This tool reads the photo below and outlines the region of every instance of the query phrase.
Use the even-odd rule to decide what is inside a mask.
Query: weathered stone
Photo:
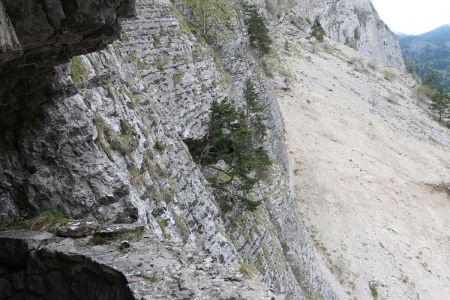
[[[160,243],[159,241],[145,238],[135,243],[135,247],[129,248],[126,256],[112,245],[96,246],[94,250],[78,239],[73,241],[69,246],[55,238],[39,249],[33,249],[11,276],[0,276],[0,298],[15,297],[19,299],[25,295],[25,299],[101,299],[108,300],[147,299],[156,299],[167,298],[169,294],[175,299],[241,299],[271,299],[274,295],[264,286],[253,280],[242,281],[235,265],[223,265],[217,262],[206,265],[202,261],[214,261],[209,257],[195,248],[174,244]],[[178,257],[187,253],[195,261],[183,263]],[[18,236],[16,232],[10,232],[10,238],[25,242],[29,241]],[[202,264],[204,271],[200,274],[196,269],[198,264]],[[19,253],[15,260],[22,260],[23,256]]]
[[[11,59],[19,55],[21,48],[19,43],[14,29],[12,26],[8,16],[6,12],[2,2],[0,0],[0,57],[2,57],[6,60]]]
[[[3,5],[11,20],[14,28],[12,34],[16,34],[20,44],[22,53],[21,64],[34,64],[42,66],[53,66],[68,60],[73,56],[94,51],[113,41],[118,35],[118,17],[129,17],[134,15],[134,1],[125,0],[77,1],[65,1],[53,0],[42,2],[34,0],[3,0]],[[0,56],[0,66],[7,60]],[[9,71],[2,66],[1,73]]]
[[[56,232],[56,235],[63,237],[83,237],[94,234],[95,231],[98,227],[98,223],[94,221],[74,221],[62,226],[59,226]]]
[[[0,232],[0,262],[12,266],[17,266],[23,264],[26,260],[31,250],[36,249],[44,242],[52,238],[53,236],[52,234],[45,232],[38,232],[18,230],[19,231],[6,231]]]

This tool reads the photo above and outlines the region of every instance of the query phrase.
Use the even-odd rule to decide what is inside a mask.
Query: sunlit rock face
[[[331,38],[372,56],[374,59],[387,66],[396,68],[403,71],[405,70],[404,64],[398,40],[396,36],[380,18],[370,0],[280,0],[276,2],[266,1],[263,5],[271,15],[280,17],[289,16],[293,16],[305,18],[311,25],[317,18],[323,27],[327,36]],[[255,1],[256,4],[262,1]]]

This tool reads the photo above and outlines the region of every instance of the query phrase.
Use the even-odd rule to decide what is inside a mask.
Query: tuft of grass
[[[156,220],[162,231],[163,230],[164,232],[165,228],[166,230],[167,224],[166,220],[159,218]]]
[[[183,240],[186,241],[189,239],[190,232],[188,227],[183,219],[178,215],[174,213],[174,216],[175,224],[178,229]]]
[[[166,232],[167,225],[168,225],[166,220],[162,219],[163,218],[159,218],[156,220],[161,230],[165,241],[170,241],[171,239],[171,238],[170,234]]]
[[[131,164],[128,169],[129,173],[129,179],[131,184],[135,186],[142,184],[143,180],[143,175],[137,167],[133,164]]]
[[[111,161],[113,161],[112,151],[111,150],[104,141],[105,137],[105,135],[109,132],[109,128],[108,128],[106,123],[102,117],[98,116],[94,118],[94,124],[96,128],[98,134],[96,139],[95,142],[100,149],[104,152]]]
[[[139,229],[135,230],[130,230],[119,235],[114,239],[116,240],[138,240],[142,238],[145,232],[145,230],[143,229]]]
[[[140,229],[133,230],[129,230],[125,232],[121,233],[117,235],[112,238],[105,238],[94,235],[91,240],[91,243],[95,245],[101,245],[110,243],[110,242],[127,240],[130,241],[141,240],[145,232],[145,230],[140,228]]]
[[[69,219],[66,214],[62,211],[56,210],[49,210],[51,211],[47,211],[41,212],[39,216],[32,220],[31,224],[30,225],[30,229],[35,230],[47,230],[52,229],[58,226],[59,225],[64,225],[68,223]]]
[[[154,45],[161,45],[161,37],[155,34],[152,36],[153,38]]]
[[[164,151],[166,146],[160,141],[156,141],[154,147],[157,151],[162,152]]]
[[[2,229],[25,229],[32,230],[51,231],[57,228],[58,226],[68,224],[69,220],[68,216],[62,211],[58,210],[49,210],[40,212],[38,216],[33,219],[15,222],[2,226]]]
[[[137,51],[135,50],[130,50],[132,51],[128,52],[128,54],[130,58],[132,61],[136,61],[137,59]]]
[[[96,116],[94,119],[94,124],[96,128],[98,133],[98,137],[99,139],[104,138],[105,132],[105,131],[107,127],[105,120],[101,117],[100,116]]]
[[[151,65],[146,62],[142,60],[138,60],[137,62],[137,66],[140,70],[141,69],[147,70],[151,68]]]
[[[107,137],[112,149],[118,152],[124,156],[130,153],[136,149],[138,142],[134,135],[131,125],[126,122],[122,120],[121,123],[121,134],[119,135],[111,133],[108,133]]]
[[[150,283],[155,283],[159,281],[159,277],[155,274],[150,275],[142,274],[138,274],[140,275],[136,275],[142,278],[147,281],[152,282]]]
[[[161,194],[162,199],[165,203],[169,203],[173,201],[173,191],[169,188],[165,187],[167,188],[161,188],[160,192]]]
[[[128,55],[130,59],[132,64],[133,64],[139,69],[143,69],[147,70],[151,68],[151,65],[146,62],[143,60],[139,60],[137,55],[137,51],[135,50],[133,50],[128,52]]]
[[[182,81],[182,77],[183,78],[181,74],[175,74],[173,77],[173,81],[175,85],[179,85]]]
[[[393,71],[389,70],[385,70],[383,73],[384,79],[388,80],[386,81],[391,81],[391,82],[395,80],[397,77],[396,73]]]
[[[252,278],[254,274],[252,268],[248,265],[243,262],[241,262],[239,266],[239,272],[247,278]]]
[[[79,57],[73,57],[71,60],[70,64],[71,66],[71,76],[72,80],[76,86],[79,86],[81,82],[86,71],[86,69]]]
[[[165,56],[161,55],[163,56],[158,56],[155,63],[157,68],[161,71],[163,70],[168,63],[168,59]]]

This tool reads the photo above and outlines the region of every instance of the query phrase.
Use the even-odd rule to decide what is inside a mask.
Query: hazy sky
[[[450,0],[372,0],[373,3],[383,21],[388,24],[392,31],[408,34],[420,34],[431,30],[445,24],[450,24]]]

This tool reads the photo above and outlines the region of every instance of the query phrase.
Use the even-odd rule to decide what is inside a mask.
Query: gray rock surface
[[[74,222],[69,222],[69,223],[62,226],[59,226],[56,231],[56,234],[61,237],[82,237],[86,236],[91,235],[98,229],[99,225],[94,221],[72,221]],[[131,230],[135,230],[135,227],[131,228],[126,228],[130,231]],[[110,228],[109,232],[113,231]],[[142,229],[143,231],[143,226]]]
[[[278,298],[258,281],[245,277],[239,272],[237,264],[227,265],[223,264],[194,247],[188,247],[181,244],[163,243],[148,236],[134,242],[125,250],[121,249],[114,243],[102,245],[90,245],[87,239],[76,240],[56,238],[50,234],[22,231],[0,232],[0,246],[9,245],[7,250],[1,252],[9,257],[0,256],[0,270],[3,270],[0,282],[0,298],[24,297],[28,299],[103,299],[107,300],[146,299],[274,299]],[[14,251],[23,248],[27,251]]]
[[[317,19],[319,20],[327,36],[335,40],[345,44],[371,56],[386,66],[393,67],[405,72],[405,68],[398,40],[396,36],[380,18],[370,0],[294,0],[290,1],[280,1],[276,2],[262,1],[250,1],[255,3],[270,16],[276,17],[279,21],[273,24],[276,28],[280,27],[279,22],[288,19],[294,23],[306,27],[311,27],[313,21]]]
[[[14,28],[11,23],[9,17],[6,12],[2,2],[0,2],[0,52],[3,60],[7,60],[12,58],[18,55],[17,53],[21,48],[16,35]]]

